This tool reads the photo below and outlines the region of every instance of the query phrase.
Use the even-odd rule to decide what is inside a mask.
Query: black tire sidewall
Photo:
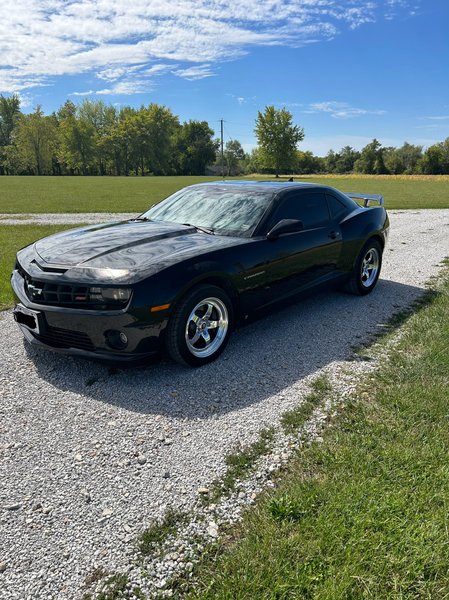
[[[212,361],[219,357],[226,347],[230,337],[234,324],[234,312],[232,303],[227,293],[221,287],[210,285],[202,285],[194,288],[183,297],[176,307],[168,325],[167,338],[167,348],[170,355],[175,361],[195,367],[199,367]],[[226,306],[228,313],[228,329],[225,337],[221,345],[214,353],[207,357],[199,357],[192,354],[188,348],[185,338],[185,329],[187,320],[195,306],[202,300],[209,297],[213,297],[222,301]]]

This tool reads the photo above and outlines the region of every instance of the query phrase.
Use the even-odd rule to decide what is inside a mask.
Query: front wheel
[[[351,293],[359,295],[365,295],[371,292],[376,285],[380,274],[382,262],[382,248],[379,242],[374,239],[370,239],[363,247],[356,261],[354,268],[346,285],[346,290]]]
[[[233,324],[234,317],[232,303],[227,294],[221,288],[210,285],[202,285],[191,290],[178,304],[168,323],[166,343],[168,352],[173,359],[179,363],[197,367],[215,360],[223,351],[228,343]]]

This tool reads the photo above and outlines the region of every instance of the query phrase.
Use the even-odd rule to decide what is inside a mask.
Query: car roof
[[[304,182],[287,182],[283,181],[279,182],[267,181],[261,181],[253,180],[255,181],[235,180],[218,180],[214,181],[196,184],[194,185],[203,186],[212,186],[216,187],[218,186],[258,189],[270,191],[278,191],[291,189],[314,188],[318,187],[319,188],[328,187],[321,184]]]

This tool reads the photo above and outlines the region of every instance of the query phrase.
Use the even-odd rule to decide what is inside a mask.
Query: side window
[[[330,194],[326,194],[332,219],[337,219],[343,216],[344,213],[347,212],[347,207],[339,199],[334,196]]]
[[[305,229],[308,229],[325,225],[329,220],[329,213],[325,194],[320,192],[299,192],[287,194],[281,202],[271,220],[270,227],[274,226],[278,222],[283,219],[296,219],[302,221]]]

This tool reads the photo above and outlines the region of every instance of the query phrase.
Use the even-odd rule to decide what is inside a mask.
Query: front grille
[[[16,268],[24,280],[24,288],[28,299],[34,303],[45,305],[58,306],[96,310],[117,310],[124,307],[126,303],[115,302],[110,304],[98,301],[98,295],[92,298],[90,292],[90,288],[87,286],[74,285],[67,283],[55,283],[32,278],[22,267],[17,261]]]
[[[17,269],[24,280],[24,287],[28,298],[33,302],[44,304],[68,306],[80,306],[89,304],[89,288],[85,286],[55,283],[42,281],[31,278],[29,274],[25,272],[19,263],[17,263]]]
[[[29,279],[25,284],[25,288],[28,298],[34,302],[45,304],[69,306],[80,305],[89,303],[89,288],[84,286],[76,286],[72,285],[51,283]]]
[[[47,325],[45,331],[39,334],[33,334],[38,340],[50,346],[58,348],[74,348],[89,351],[95,351],[95,347],[89,336],[85,333],[58,328]]]

